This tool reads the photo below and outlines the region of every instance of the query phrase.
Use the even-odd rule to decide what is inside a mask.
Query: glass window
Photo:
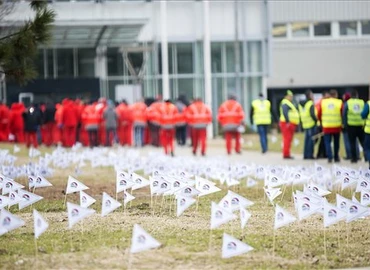
[[[340,29],[340,35],[343,36],[350,36],[357,35],[357,22],[341,22],[339,23]]]
[[[94,77],[95,75],[95,58],[96,52],[95,54],[95,49],[78,49],[78,72],[80,77]]]
[[[73,49],[59,49],[56,51],[57,55],[57,71],[58,77],[73,77],[74,75]]]
[[[221,73],[222,71],[222,66],[221,47],[221,43],[212,43],[211,46],[211,67],[212,73]]]
[[[178,79],[178,94],[181,95],[185,95],[188,100],[190,100],[194,98],[194,90],[193,79],[189,79],[187,78],[185,79]]]
[[[169,74],[173,74],[173,61],[172,57],[173,53],[172,54],[173,46],[172,44],[168,44],[168,69]],[[162,50],[160,42],[158,45],[158,60],[159,74],[162,74]]]
[[[37,55],[36,60],[35,62],[39,78],[44,78],[44,51],[43,49],[39,49]]]
[[[262,72],[262,42],[260,41],[250,41],[252,42],[248,42],[248,68],[249,72]]]
[[[330,36],[331,34],[331,23],[326,23],[327,22],[323,23],[314,23],[314,35],[317,36]]]
[[[370,35],[370,22],[369,20],[367,21],[363,21],[361,22],[362,28],[362,35]]]
[[[237,96],[236,85],[236,81],[235,77],[231,77],[233,78],[227,78],[227,94],[236,94]],[[239,98],[238,95],[237,98]]]
[[[295,22],[294,24],[293,22],[291,26],[292,30],[292,36],[295,37],[308,37],[309,35],[309,23],[305,22]]]
[[[226,72],[230,73],[230,72],[234,73],[236,69],[235,68],[236,63],[235,62],[235,56],[234,43],[230,42],[229,42],[227,43],[226,44]]]
[[[143,53],[139,52],[140,53],[128,53],[128,57],[130,62],[134,69],[136,74],[138,75],[141,70],[143,63]]]
[[[53,49],[48,49],[46,50],[47,66],[47,74],[49,78],[53,78],[54,76],[54,64]]]
[[[287,36],[287,25],[285,24],[273,24],[273,26],[272,33],[274,38],[288,37]]]
[[[177,70],[179,74],[189,74],[194,73],[193,68],[193,48],[192,43],[180,43],[176,45],[177,47]]]
[[[123,58],[121,54],[120,52],[119,54],[118,48],[108,48],[107,51],[107,62],[108,72],[108,76],[116,76],[123,75]]]

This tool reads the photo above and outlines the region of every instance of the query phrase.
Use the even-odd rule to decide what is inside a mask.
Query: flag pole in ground
[[[285,183],[283,190],[281,197],[280,203],[281,202],[282,202],[285,194],[286,188],[287,185]]]
[[[195,212],[198,212],[199,201],[200,199],[199,198],[199,194],[196,201],[196,207]]]
[[[131,194],[133,197],[133,190],[131,188]],[[130,209],[132,205],[132,201],[130,201],[130,207],[129,205]]]
[[[274,229],[273,238],[273,257],[275,257],[275,253],[276,239],[276,229]]]
[[[326,261],[327,259],[327,249],[326,234],[326,227],[324,227],[324,254]]]
[[[349,225],[350,227],[349,223],[346,223],[346,236],[347,244],[347,248],[348,250],[349,242]]]

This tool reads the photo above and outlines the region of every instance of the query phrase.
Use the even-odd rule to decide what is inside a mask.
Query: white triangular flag
[[[131,244],[131,247],[130,252],[132,253],[136,253],[159,247],[161,246],[161,244],[136,223],[134,226]]]
[[[327,227],[340,221],[341,220],[346,218],[346,212],[341,210],[337,207],[327,202],[324,202],[324,227]]]
[[[43,177],[44,176],[38,175],[40,176],[37,176],[34,182],[34,187],[37,188],[48,187],[53,186],[48,180]]]
[[[21,189],[17,191],[20,198],[21,196],[21,201],[19,201],[19,210],[20,210],[39,201],[43,199],[44,198],[40,196],[30,192]]]
[[[122,205],[121,203],[114,199],[109,195],[107,193],[103,192],[102,201],[102,214],[101,214],[103,217],[110,213],[111,212],[118,208]]]
[[[228,211],[224,208],[218,205],[214,202],[212,202],[211,217],[211,229],[214,229],[225,223],[234,219],[238,217],[232,213]]]
[[[353,221],[364,216],[367,216],[369,211],[367,207],[352,201],[338,194],[336,194],[337,206],[340,210],[347,212],[346,222],[348,223]]]
[[[251,215],[245,208],[241,207],[240,208],[240,215],[241,225],[241,229],[243,229],[247,223],[249,219],[251,216]]]
[[[5,179],[4,180],[2,190],[2,195],[5,195],[12,191],[16,191],[16,190],[24,188],[24,186],[8,178],[7,178]]]
[[[361,192],[361,190],[368,191],[370,191],[370,182],[367,180],[363,178],[362,178],[358,179],[358,180],[356,188],[356,192]]]
[[[287,183],[287,181],[283,180],[283,178],[273,174],[269,174],[265,182],[265,186],[267,186],[269,188],[274,188],[283,185]]]
[[[370,205],[370,191],[361,190],[361,197],[360,199],[361,205],[367,206]],[[1,209],[1,204],[0,207]]]
[[[162,194],[170,190],[171,190],[172,185],[162,177],[158,178],[154,178],[150,176],[149,178],[150,180],[150,187],[151,195],[156,194]]]
[[[125,205],[129,202],[135,199],[135,197],[126,191],[124,191],[123,197],[124,205]]]
[[[191,197],[196,196],[200,194],[200,191],[193,187],[189,186],[186,186],[175,193],[177,194],[175,195],[187,197]]]
[[[0,194],[0,209],[4,208],[4,207],[8,206],[9,200],[9,198],[5,196],[1,196]]]
[[[145,178],[140,176],[135,173],[132,173],[132,177],[131,180],[134,181],[135,185],[132,188],[132,190],[134,190],[142,188],[150,185],[150,182],[146,179]]]
[[[219,206],[226,208],[228,210],[233,212],[234,211],[239,210],[240,207],[248,207],[254,204],[253,202],[245,198],[244,197],[229,190],[226,196],[223,197],[219,203]]]
[[[116,182],[116,193],[118,193],[128,189],[134,186],[135,184],[135,182],[131,180],[130,179],[130,175],[126,172],[122,171],[117,173]]]
[[[87,208],[96,202],[96,200],[92,197],[84,192],[85,191],[80,191],[80,206],[84,208]]]
[[[322,197],[327,195],[331,194],[331,192],[320,187],[320,186],[313,184],[309,185],[306,187],[318,195]]]
[[[14,144],[13,153],[17,153],[20,152],[20,146],[19,148],[16,144],[15,146]]]
[[[33,209],[34,225],[34,232],[36,240],[42,233],[44,233],[49,226],[49,225],[46,221],[39,213],[37,210]]]
[[[1,210],[0,219],[0,235],[4,234],[5,233],[18,228],[24,225],[26,223],[25,222],[16,216],[12,214],[4,209]]]
[[[28,185],[30,190],[32,187],[34,187],[35,183],[35,181],[34,176],[28,176]]]
[[[38,150],[32,147],[29,149],[29,157],[31,158],[36,157],[42,154],[41,153],[39,150]]]
[[[22,199],[22,197],[20,197],[16,191],[10,191],[9,196],[8,207],[18,204]]]
[[[194,199],[190,197],[184,196],[180,196],[180,195],[176,197],[177,201],[177,217],[178,217],[189,207],[196,202],[196,199]]]
[[[226,183],[228,187],[235,186],[235,185],[239,185],[240,183],[239,181],[233,178],[229,177],[226,178]]]
[[[278,205],[276,205],[275,210],[275,221],[274,228],[275,230],[282,227],[287,225],[297,220],[296,219],[296,218],[284,209],[282,208]]]
[[[72,226],[81,220],[95,213],[95,210],[87,208],[84,208],[78,205],[71,203],[67,202],[67,208],[68,216],[69,228],[72,228]]]
[[[66,194],[68,194],[81,191],[84,190],[89,189],[88,187],[73,177],[71,176],[69,176],[66,190]]]
[[[317,204],[310,201],[305,200],[302,198],[298,198],[297,201],[297,209],[299,220],[302,220],[318,212],[321,208],[322,207],[321,204]]]
[[[222,258],[229,258],[243,254],[253,250],[254,249],[250,246],[227,234],[225,232],[223,235],[222,254]]]
[[[281,192],[280,188],[264,188],[265,193],[271,203],[273,203],[273,200],[281,194],[283,193]]]
[[[199,188],[196,189],[200,191],[199,197],[205,196],[210,194],[215,193],[219,191],[221,191],[221,189],[214,185],[210,185],[206,183],[202,184]]]

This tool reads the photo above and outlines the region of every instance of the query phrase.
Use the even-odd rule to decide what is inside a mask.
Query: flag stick
[[[340,247],[340,231],[338,226],[337,231],[337,236],[338,246],[338,250]]]
[[[326,246],[327,248],[326,237],[326,229],[324,226],[324,253],[326,261],[327,259],[327,249]]]
[[[132,201],[130,201],[130,207],[129,205],[130,209],[132,205]],[[131,195],[133,195],[133,190],[131,190]]]
[[[38,255],[38,251],[37,238],[36,237],[34,238],[35,250],[36,264],[36,269],[37,267]]]
[[[130,251],[129,252],[128,266],[127,269],[130,270],[132,267],[132,255]]]
[[[275,257],[275,252],[276,238],[276,231],[274,228],[273,241],[273,257]]]
[[[150,208],[153,209],[153,195],[151,194]]]
[[[348,250],[349,242],[349,225],[350,224],[346,223],[346,234],[347,248]]]
[[[170,201],[169,205],[170,203],[169,214],[170,215],[171,215],[172,207],[172,197],[171,195],[169,199]]]
[[[63,203],[65,207],[66,205],[67,194],[65,194],[64,199],[64,203]]]
[[[283,201],[283,199],[286,189],[286,185],[284,185],[283,192],[282,193],[281,200],[279,201]]]
[[[196,212],[198,212],[199,201],[200,199],[198,194],[198,196],[196,202]]]
[[[211,255],[211,248],[212,244],[211,246],[212,236],[212,231],[210,228],[209,240],[209,244],[208,251],[210,257]]]

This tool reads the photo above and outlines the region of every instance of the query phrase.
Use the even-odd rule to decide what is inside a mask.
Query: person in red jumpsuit
[[[160,135],[162,144],[164,148],[165,154],[171,154],[171,156],[174,156],[174,146],[175,132],[175,128],[178,117],[178,110],[174,104],[172,104],[170,100],[166,100],[162,105],[159,110],[160,114]]]
[[[73,101],[68,99],[64,99],[66,100],[63,100],[63,111],[62,115],[63,130],[64,144],[63,146],[67,147],[71,147],[74,145],[76,138],[76,130],[78,122],[78,118],[77,111],[76,107]]]
[[[118,116],[118,133],[119,143],[124,146],[125,145],[131,146],[132,144],[132,117],[131,110],[129,106],[125,100],[123,100],[116,108],[116,112]]]
[[[19,143],[23,143],[24,141],[24,123],[22,115],[23,113],[26,109],[23,103],[14,103],[11,105],[10,116],[10,133],[13,134],[14,138],[13,142]]]
[[[10,113],[9,109],[6,105],[6,104],[0,101],[0,142],[7,142],[9,139],[9,121]]]

